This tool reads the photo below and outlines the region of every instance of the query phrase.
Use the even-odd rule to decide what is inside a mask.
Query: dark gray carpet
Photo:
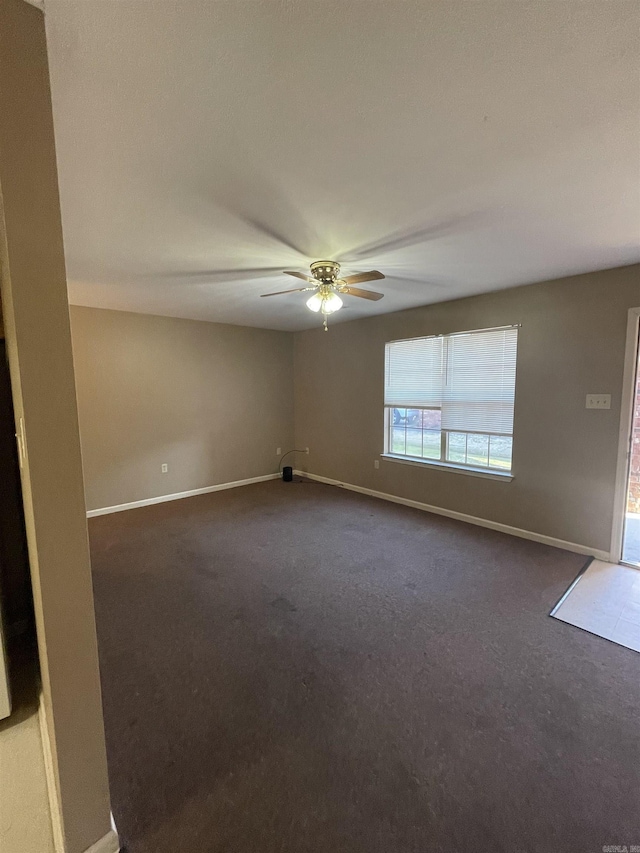
[[[271,482],[92,519],[90,526],[113,809],[127,853],[509,853],[597,853],[605,845],[640,844],[639,655],[552,619],[547,614],[585,561],[580,556],[315,483]]]

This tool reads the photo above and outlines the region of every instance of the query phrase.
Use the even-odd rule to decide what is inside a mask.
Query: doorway
[[[627,484],[627,495],[622,542],[622,561],[640,568],[640,347],[636,343],[636,351],[631,424],[629,448],[629,458]]]
[[[622,563],[640,569],[640,329],[640,309],[630,309],[621,418],[619,463],[618,470],[618,489],[612,550],[612,559],[619,559]]]

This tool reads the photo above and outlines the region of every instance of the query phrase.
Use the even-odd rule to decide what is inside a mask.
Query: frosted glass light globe
[[[323,300],[319,293],[315,293],[307,300],[306,305],[311,311],[318,312],[322,306]]]
[[[323,314],[330,314],[340,309],[343,305],[343,301],[336,293],[332,292],[323,300],[322,311]]]

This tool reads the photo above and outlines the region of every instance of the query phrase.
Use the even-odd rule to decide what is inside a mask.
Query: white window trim
[[[444,459],[421,458],[392,453],[389,449],[389,419],[393,406],[384,405],[384,449],[380,456],[385,459],[396,462],[401,462],[406,464],[448,469],[455,473],[465,473],[480,477],[502,481],[502,482],[514,480],[513,467],[508,471],[503,471],[498,468],[487,468],[451,462]]]
[[[398,408],[411,408],[392,403],[388,403],[385,389],[384,410],[384,442],[383,453],[379,454],[384,459],[405,464],[438,468],[504,482],[511,482],[514,478],[512,467],[507,471],[492,467],[481,467],[449,461],[444,458],[448,454],[445,450],[445,431],[441,435],[441,455],[439,459],[415,457],[403,454],[396,454],[390,451],[390,412]],[[457,336],[514,329],[519,330],[522,324],[513,324],[506,326],[501,326],[462,332],[447,333],[428,336],[390,341],[385,344],[385,366],[387,349],[391,344],[420,340],[427,340],[433,338],[453,338]],[[468,436],[471,431],[462,429],[456,430],[449,429],[446,433],[457,432],[464,433]],[[413,406],[421,410],[438,408],[434,406]],[[507,437],[507,433],[483,433],[481,434],[501,436]],[[513,429],[509,436],[513,442]]]
[[[513,473],[461,465],[449,462],[407,457],[386,452],[379,455],[385,460],[413,466],[443,469],[453,473],[466,474],[472,476],[503,482],[511,482],[514,478]]]

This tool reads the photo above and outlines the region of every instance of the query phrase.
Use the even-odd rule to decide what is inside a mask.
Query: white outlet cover
[[[167,463],[163,463],[161,467],[161,472],[163,473],[167,473],[168,471],[168,465]]]
[[[279,456],[282,454],[282,450],[281,447],[277,447],[276,450],[276,455]]]
[[[586,399],[586,409],[611,409],[611,394],[587,394]]]

